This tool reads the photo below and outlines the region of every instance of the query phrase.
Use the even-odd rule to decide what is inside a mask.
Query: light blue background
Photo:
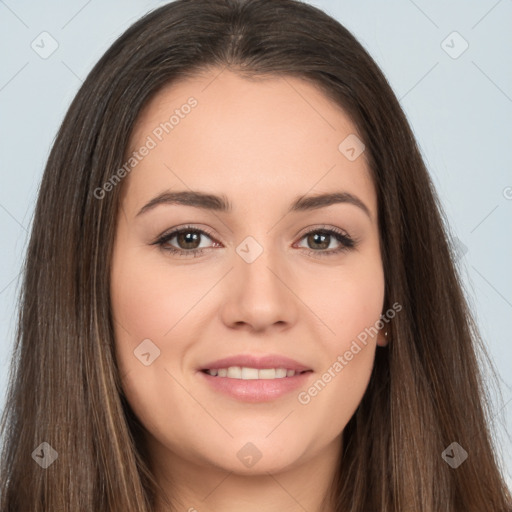
[[[498,444],[503,453],[509,485],[512,481],[512,441],[504,435],[502,421],[512,433],[512,339],[510,333],[512,314],[512,63],[512,0],[450,1],[435,0],[349,1],[321,0],[314,3],[345,25],[367,49],[384,72],[407,114],[449,219],[452,232],[460,241],[461,266],[469,300],[474,310],[489,352],[502,378],[503,401],[496,400],[494,406]],[[48,1],[0,0],[0,37],[2,51],[0,57],[0,223],[1,233],[0,266],[0,403],[3,408],[10,353],[14,338],[20,266],[26,245],[38,186],[50,148],[67,108],[89,70],[117,37],[143,14],[165,3],[139,0],[96,0]],[[58,42],[58,49],[45,60],[30,47],[44,30]],[[457,58],[452,58],[444,49],[456,54],[463,48],[463,40],[451,35],[456,30],[470,47]]]

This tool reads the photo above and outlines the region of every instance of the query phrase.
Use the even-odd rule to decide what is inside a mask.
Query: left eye
[[[163,235],[151,245],[159,245],[165,251],[182,256],[198,256],[206,250],[214,248],[211,246],[200,246],[202,236],[215,240],[211,234],[201,229],[190,227],[185,227],[170,232]],[[355,246],[356,242],[347,234],[340,230],[334,229],[318,228],[305,233],[299,240],[306,239],[306,243],[311,244],[317,248],[302,247],[310,254],[317,256],[326,256],[349,250]],[[338,242],[340,247],[328,250],[333,238]],[[179,247],[170,243],[175,239]]]
[[[304,235],[301,239],[306,239],[306,243],[310,243],[314,245],[320,246],[319,249],[328,249],[331,244],[329,243],[335,241],[341,243],[346,241],[346,236],[342,238],[340,234],[333,232],[335,231],[321,230],[316,231],[312,231]]]

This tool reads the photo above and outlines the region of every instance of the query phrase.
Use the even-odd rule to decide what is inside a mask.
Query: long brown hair
[[[389,327],[390,344],[378,348],[372,378],[358,409],[344,430],[343,451],[330,496],[339,512],[512,511],[510,494],[503,481],[490,427],[489,395],[480,365],[483,360],[482,342],[465,298],[446,219],[404,113],[383,74],[366,51],[342,25],[315,7],[293,0],[177,0],[146,15],[124,33],[93,68],[67,112],[52,149],[41,184],[24,269],[17,330],[7,400],[2,419],[0,512],[75,511],[150,512],[158,489],[143,448],[140,425],[123,396],[115,354],[109,294],[110,265],[121,187],[117,186],[100,200],[95,193],[123,164],[127,144],[141,109],[162,87],[209,67],[228,68],[248,78],[263,75],[295,76],[311,81],[350,115],[363,139],[377,195],[382,258],[385,275],[385,311],[396,301],[404,307]],[[454,441],[468,452],[468,458],[455,470],[440,455]],[[59,458],[45,469],[34,461],[52,454],[50,446]]]

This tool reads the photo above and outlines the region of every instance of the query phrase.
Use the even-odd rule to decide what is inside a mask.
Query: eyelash
[[[171,246],[165,246],[170,240],[179,234],[193,232],[202,234],[216,241],[212,234],[208,230],[200,229],[190,226],[186,226],[162,235],[150,245],[158,245],[162,250],[180,257],[198,257],[202,255],[205,250],[212,249],[211,247],[187,250],[178,249]],[[307,232],[301,236],[300,240],[311,234],[318,233],[333,236],[341,244],[339,248],[328,250],[315,250],[303,248],[309,255],[316,257],[323,257],[336,255],[351,250],[357,246],[357,240],[353,239],[349,236],[340,230],[335,228],[326,228],[320,227]]]

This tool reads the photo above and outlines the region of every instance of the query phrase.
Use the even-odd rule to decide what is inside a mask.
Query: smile
[[[285,396],[302,387],[306,387],[313,370],[306,370],[301,373],[289,370],[290,376],[285,368],[269,369],[261,369],[246,367],[229,367],[224,369],[198,371],[197,374],[211,390],[243,402],[268,402]],[[218,375],[213,375],[216,371]]]
[[[232,367],[205,370],[209,375],[214,376],[233,379],[252,380],[261,379],[268,380],[292,377],[296,374],[305,373],[305,371],[301,372],[297,372],[293,369],[279,368],[263,368],[263,369],[248,367],[230,366]]]

